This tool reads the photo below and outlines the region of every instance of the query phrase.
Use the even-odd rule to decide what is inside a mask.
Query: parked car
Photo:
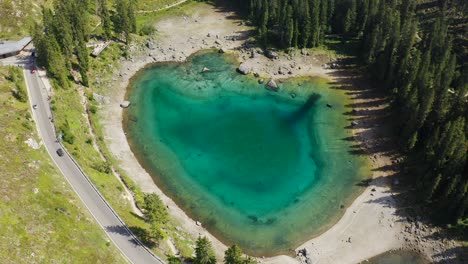
[[[37,109],[38,108],[37,104],[35,104],[31,107],[33,107],[33,109]]]
[[[33,69],[32,67],[31,72],[33,75],[36,71],[36,69],[34,68]]]
[[[60,148],[56,150],[57,155],[61,157],[65,154],[64,153],[62,149]]]

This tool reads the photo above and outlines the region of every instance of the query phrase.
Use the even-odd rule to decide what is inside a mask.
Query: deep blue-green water
[[[313,78],[292,79],[280,84],[280,92],[271,92],[251,77],[242,76],[235,71],[236,65],[229,56],[210,52],[197,54],[184,64],[159,64],[146,69],[138,75],[132,83],[129,98],[132,104],[127,113],[125,125],[132,148],[143,165],[152,175],[157,185],[194,219],[200,221],[209,231],[228,244],[236,243],[253,255],[271,255],[285,252],[324,230],[335,222],[344,211],[341,207],[349,204],[359,191],[356,184],[368,175],[363,158],[350,154],[350,131],[344,128],[350,124],[343,113],[350,110],[343,107],[349,102],[343,91],[329,88],[325,79]],[[203,67],[208,67],[212,71],[202,73]]]

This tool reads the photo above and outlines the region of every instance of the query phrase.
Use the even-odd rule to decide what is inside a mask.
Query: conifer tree
[[[193,261],[194,264],[216,264],[216,260],[212,246],[210,241],[205,237],[199,237],[196,242],[195,255],[195,257]]]
[[[99,0],[99,8],[100,12],[99,13],[103,30],[104,35],[103,35],[105,39],[110,39],[112,35],[111,28],[111,23],[110,14],[107,3],[107,0]]]

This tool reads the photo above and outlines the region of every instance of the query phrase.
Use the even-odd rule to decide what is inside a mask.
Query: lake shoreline
[[[150,175],[143,169],[130,149],[122,124],[123,111],[119,105],[125,98],[130,79],[141,69],[155,62],[184,62],[188,56],[200,50],[214,48],[222,48],[235,55],[250,68],[252,72],[257,72],[262,78],[270,76],[276,80],[296,76],[322,76],[338,82],[343,75],[340,71],[325,69],[322,65],[329,62],[326,58],[316,58],[312,55],[298,53],[292,57],[286,54],[280,54],[278,60],[271,60],[259,54],[252,58],[243,48],[244,40],[226,40],[235,32],[245,32],[251,29],[240,25],[240,20],[228,19],[224,13],[217,13],[214,7],[206,5],[205,9],[196,10],[190,17],[172,17],[158,21],[157,28],[160,28],[158,41],[151,40],[154,50],[141,46],[132,46],[130,59],[122,61],[120,70],[114,72],[115,83],[109,95],[110,103],[103,106],[99,114],[106,145],[119,163],[120,167],[141,187],[143,192],[156,192],[168,207],[170,214],[192,237],[207,236],[212,242],[218,258],[221,259],[227,247],[221,242],[200,226],[183,211],[155,185]],[[429,259],[435,256],[439,250],[434,250],[430,243],[423,247],[406,244],[405,239],[409,236],[412,242],[418,236],[404,231],[408,221],[396,215],[396,201],[390,187],[392,183],[387,177],[393,173],[377,171],[373,173],[374,180],[369,185],[352,203],[338,222],[321,235],[306,242],[295,250],[306,248],[312,260],[324,263],[357,263],[390,250],[405,248],[422,251]],[[375,136],[364,127],[352,129],[354,136],[365,148],[372,149],[372,140]],[[370,155],[374,169],[393,164],[393,158],[379,154]],[[299,263],[299,259],[281,255],[269,258],[259,259],[261,263]],[[356,107],[355,111],[367,111],[370,107]],[[180,34],[171,34],[175,29],[184,28]],[[365,103],[367,99],[355,99],[355,103]],[[390,201],[386,203],[369,202],[379,200]]]
[[[370,171],[366,158],[348,153],[351,144],[340,139],[352,136],[350,131],[334,129],[347,126],[346,117],[341,114],[345,111],[343,105],[350,103],[343,91],[329,89],[329,80],[317,77],[300,77],[284,80],[277,92],[270,91],[265,84],[260,84],[252,75],[244,76],[237,73],[235,69],[237,63],[234,58],[208,50],[196,53],[188,58],[186,63],[179,65],[163,63],[149,66],[129,87],[132,91],[127,98],[134,106],[124,112],[124,127],[130,147],[142,166],[153,178],[157,186],[177,203],[190,217],[203,223],[208,231],[228,245],[234,241],[247,253],[253,256],[272,256],[280,254],[296,255],[295,247],[325,231],[338,221],[344,210],[362,192],[362,187],[357,186]],[[314,122],[317,126],[315,132],[303,132],[311,137],[316,133],[320,133],[320,139],[313,139],[314,146],[309,150],[310,142],[306,143],[298,136],[304,160],[309,160],[313,152],[322,164],[335,164],[321,167],[324,171],[314,176],[327,178],[321,182],[312,182],[322,187],[310,187],[296,199],[286,207],[276,208],[276,213],[266,216],[254,210],[244,215],[239,212],[251,206],[244,203],[235,213],[231,210],[233,204],[240,205],[245,198],[233,197],[228,193],[237,192],[236,188],[224,191],[216,197],[232,201],[221,204],[210,199],[213,194],[201,194],[194,189],[190,194],[183,192],[193,184],[184,185],[184,177],[175,183],[172,179],[184,173],[180,170],[170,172],[163,165],[169,161],[163,157],[173,156],[165,152],[166,144],[157,142],[177,142],[178,138],[166,139],[157,139],[152,136],[160,134],[151,128],[151,135],[145,134],[147,127],[154,127],[164,120],[163,115],[158,118],[159,122],[152,121],[156,113],[173,112],[176,108],[179,115],[186,107],[191,109],[190,113],[180,114],[184,117],[191,115],[190,121],[183,118],[176,123],[185,124],[183,129],[199,136],[200,130],[191,122],[197,122],[197,109],[203,111],[188,101],[172,110],[168,109],[152,112],[154,107],[182,94],[196,101],[206,99],[203,104],[204,109],[220,104],[227,106],[219,110],[215,108],[203,114],[204,117],[211,116],[210,120],[214,120],[233,104],[249,112],[248,116],[255,116],[256,121],[246,126],[249,119],[246,115],[237,124],[243,123],[241,132],[253,128],[249,134],[259,132],[259,127],[266,128],[269,132],[258,136],[256,140],[248,144],[250,152],[238,155],[248,146],[241,146],[236,153],[228,152],[231,148],[223,144],[224,140],[219,141],[219,147],[227,147],[226,152],[208,155],[235,157],[253,155],[256,161],[267,166],[254,173],[255,166],[248,165],[249,171],[237,171],[236,164],[228,165],[224,159],[225,167],[209,166],[203,165],[203,171],[222,171],[230,166],[235,175],[276,175],[271,171],[265,174],[261,172],[273,167],[280,171],[283,166],[277,164],[290,163],[292,157],[287,154],[283,154],[281,160],[270,157],[271,153],[285,153],[289,148],[282,147],[279,151],[274,150],[278,138],[286,140],[289,136],[284,134],[273,136],[280,127],[269,127],[269,122],[265,123],[260,122],[275,117],[273,109],[267,110],[269,106],[275,105],[274,109],[285,112],[279,115],[296,113],[298,109],[304,110],[304,103],[308,102],[311,95],[319,95],[320,102],[310,107],[319,113],[303,122],[301,131],[309,131],[305,124],[317,118]],[[278,177],[268,184],[270,190],[284,179],[288,179],[276,190],[282,190],[266,200],[256,201],[262,204],[270,204],[274,200],[295,190],[310,179],[310,172],[314,171],[315,165],[310,170],[297,163],[297,172],[286,177]],[[162,86],[150,83],[180,83],[175,93],[170,96],[166,94],[163,101],[156,101],[155,92],[166,93],[154,87]],[[264,147],[271,146],[272,150],[262,154],[250,146],[256,146],[258,141],[262,141]],[[171,121],[167,120],[160,130],[180,131],[170,125]],[[249,136],[240,136],[244,139],[239,141],[234,134],[230,139],[239,147]],[[281,231],[291,225],[297,226],[286,234]],[[209,147],[193,150],[198,153],[209,152]],[[258,226],[267,219],[277,219],[270,224]],[[201,73],[204,66],[210,67],[214,72]],[[210,132],[210,142],[216,142],[216,133]],[[203,121],[206,130],[216,125]],[[226,83],[215,89],[211,88],[213,83]],[[172,164],[185,163],[183,159],[167,163]],[[191,156],[184,147],[182,157]],[[203,205],[195,205],[189,201],[203,201]],[[332,162],[336,159],[348,161],[343,164]],[[274,242],[276,237],[282,237],[282,243]],[[241,101],[255,98],[246,105]],[[198,146],[205,145],[206,141],[194,143]],[[145,102],[147,97],[153,97],[151,103]],[[295,142],[288,141],[287,146],[292,146]],[[202,159],[196,164],[206,164]],[[266,183],[266,178],[256,179]],[[225,95],[218,99],[219,92]],[[238,96],[245,99],[235,101]],[[153,160],[158,160],[158,164],[152,164]],[[299,206],[303,209],[299,210],[292,209]],[[250,236],[258,231],[260,235]],[[305,163],[314,165],[316,161]],[[258,199],[251,196],[250,201]],[[226,129],[233,132],[238,129]],[[213,210],[221,214],[212,214]],[[327,102],[333,107],[326,107]],[[312,212],[307,215],[304,210]],[[313,203],[305,201],[321,201]],[[258,105],[262,101],[267,103]],[[311,214],[317,216],[312,219]],[[259,216],[258,220],[251,220]],[[229,173],[224,175],[229,178]]]

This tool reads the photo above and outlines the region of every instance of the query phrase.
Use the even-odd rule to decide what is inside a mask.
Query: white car
[[[38,108],[37,104],[34,104],[33,107],[33,109],[37,109]]]

